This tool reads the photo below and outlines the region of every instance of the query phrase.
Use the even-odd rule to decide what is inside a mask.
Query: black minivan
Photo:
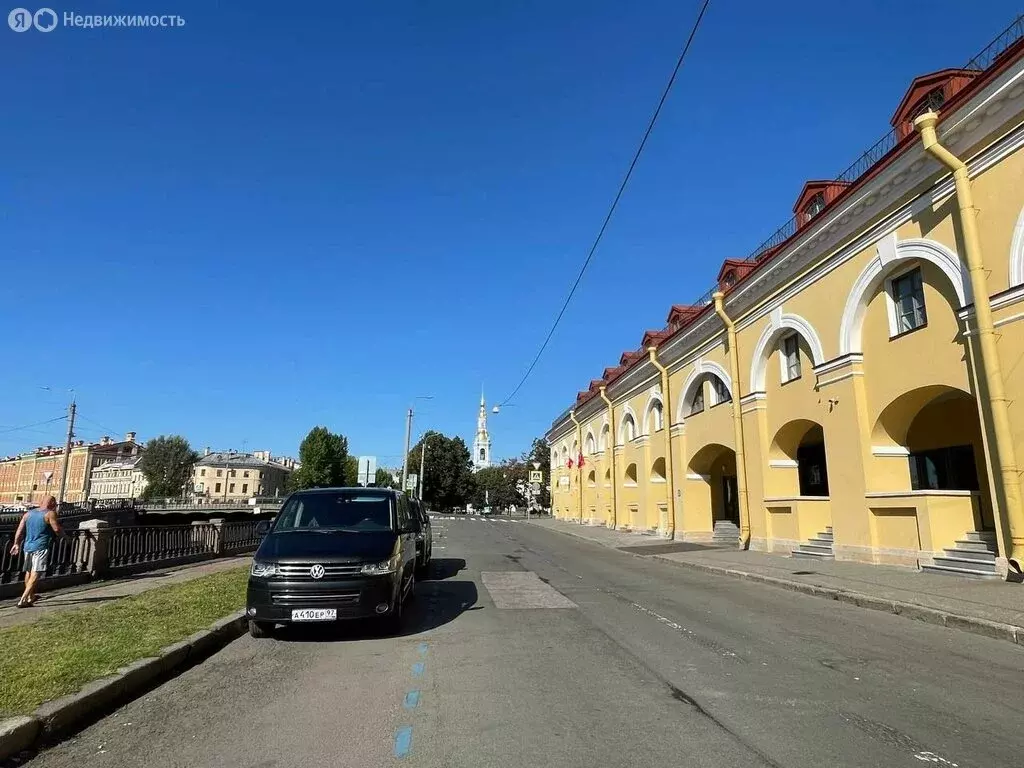
[[[382,488],[327,488],[298,491],[288,497],[275,521],[263,525],[260,532],[266,534],[253,559],[247,591],[247,616],[252,637],[267,637],[278,623],[327,622],[374,617],[383,621],[394,632],[400,628],[405,601],[413,592],[417,558],[416,535],[418,527],[413,520],[409,500],[404,493]]]

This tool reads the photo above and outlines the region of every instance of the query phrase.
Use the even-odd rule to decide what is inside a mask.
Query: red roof
[[[981,70],[953,69],[944,69],[919,76],[912,81],[892,117],[890,122],[893,127],[899,129],[901,125],[909,122],[910,115],[927,95],[938,88],[942,87],[944,99],[947,101],[980,74]]]
[[[841,192],[850,186],[849,182],[830,180],[812,180],[806,182],[793,208],[793,213],[798,216],[806,207],[813,197],[819,193],[823,193],[824,202],[826,206],[839,196]]]
[[[671,331],[667,330],[647,330],[643,337],[641,346],[645,349],[651,346],[657,346],[671,335]]]

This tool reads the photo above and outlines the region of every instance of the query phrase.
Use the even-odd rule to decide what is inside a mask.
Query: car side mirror
[[[270,521],[259,521],[255,529],[256,535],[263,537],[267,535],[270,531],[271,527]]]

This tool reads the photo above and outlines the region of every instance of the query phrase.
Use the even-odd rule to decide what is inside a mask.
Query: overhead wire
[[[551,339],[592,260],[636,167],[689,50],[711,0],[704,0],[657,105],[624,177],[585,260],[544,341],[522,378],[515,388],[498,406],[508,405],[529,378]]]

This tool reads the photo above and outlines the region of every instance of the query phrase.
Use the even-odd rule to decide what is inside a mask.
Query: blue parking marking
[[[426,642],[421,642],[418,647],[418,651],[420,655],[425,655],[427,651],[428,646]]]
[[[408,710],[417,707],[420,699],[420,690],[414,690],[407,693],[403,704],[404,708]]]
[[[418,662],[412,665],[412,677],[418,677],[422,676],[424,671],[425,667],[424,663]]]
[[[395,738],[394,751],[395,757],[402,758],[407,756],[411,748],[412,734],[412,726],[405,726],[398,729]]]

